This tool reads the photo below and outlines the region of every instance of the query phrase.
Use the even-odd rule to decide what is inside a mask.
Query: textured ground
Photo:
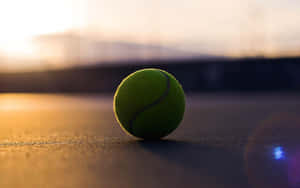
[[[142,187],[198,187],[217,188],[221,187],[242,188],[250,187],[246,167],[245,153],[248,139],[254,130],[262,126],[265,119],[275,118],[287,113],[299,113],[300,97],[293,95],[228,95],[207,95],[187,96],[187,106],[184,120],[178,129],[164,140],[148,142],[137,140],[124,134],[113,117],[112,96],[84,96],[32,94],[0,94],[0,187],[20,187],[24,188],[35,187],[68,187],[72,188],[81,187],[121,187],[125,188]]]

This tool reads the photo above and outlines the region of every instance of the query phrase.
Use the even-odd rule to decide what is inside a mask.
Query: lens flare
[[[280,146],[276,147],[275,147],[273,151],[274,158],[277,160],[283,159],[284,157],[284,152],[282,147]]]
[[[299,161],[300,157],[296,155],[300,150],[300,139],[299,135],[300,127],[300,113],[292,113],[276,113],[259,124],[252,134],[249,136],[245,151],[245,165],[249,183],[255,188],[299,188],[300,177],[299,174]]]

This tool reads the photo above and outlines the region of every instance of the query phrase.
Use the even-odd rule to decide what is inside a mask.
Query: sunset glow
[[[31,41],[32,38],[39,35],[44,34],[56,32],[62,32],[66,30],[70,29],[74,26],[73,23],[72,6],[70,6],[71,1],[59,1],[61,0],[43,1],[30,0],[24,1],[11,0],[9,1],[0,1],[0,21],[1,25],[0,36],[0,50],[8,56],[35,56],[37,55],[33,45]]]
[[[298,11],[300,7],[300,3],[296,1],[289,1],[283,2],[278,0],[252,1],[227,0],[221,2],[217,0],[208,1],[200,0],[177,1],[171,0],[160,1],[156,0],[150,1],[129,0],[125,1],[119,0],[47,0],[43,1],[31,0],[24,1],[12,0],[5,0],[0,2],[0,61],[0,71],[14,67],[27,67],[23,62],[35,66],[62,66],[74,63],[100,62],[109,58],[122,59],[126,53],[129,59],[132,53],[135,59],[140,51],[130,52],[125,51],[118,46],[112,49],[107,49],[108,53],[103,54],[103,41],[116,44],[124,43],[132,45],[151,45],[193,54],[204,54],[216,56],[231,56],[235,57],[256,56],[276,57],[283,56],[299,56],[300,45],[299,40],[300,26],[296,23],[300,22]],[[155,54],[152,50],[149,54]]]

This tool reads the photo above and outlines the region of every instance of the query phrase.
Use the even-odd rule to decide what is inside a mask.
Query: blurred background
[[[300,0],[294,0],[24,0],[0,0],[0,187],[42,188],[81,187],[120,187],[124,188],[143,187],[165,187],[250,188],[300,188],[300,140],[298,134],[300,130],[300,13]],[[171,73],[178,79],[186,93],[186,110],[181,126],[162,142],[145,142],[136,140],[123,132],[114,116],[112,95],[124,77],[137,69],[152,67],[163,69]]]
[[[171,0],[160,1],[156,0],[147,1],[135,0],[62,0],[40,1],[31,0],[23,1],[12,0],[0,2],[0,92],[72,92],[89,93],[93,92],[112,93],[124,76],[138,69],[148,67],[155,67],[164,69],[174,74],[182,84],[186,92],[217,91],[300,91],[300,35],[300,16],[298,12],[300,8],[300,2],[292,0],[285,1],[273,0],[260,1],[256,0],[247,0],[243,1],[235,0],[218,1],[190,0],[185,1]]]

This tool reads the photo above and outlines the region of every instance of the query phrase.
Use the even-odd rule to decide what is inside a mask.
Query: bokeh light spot
[[[284,157],[284,152],[282,147],[280,146],[276,147],[275,147],[273,151],[274,158],[277,160],[283,159]]]

